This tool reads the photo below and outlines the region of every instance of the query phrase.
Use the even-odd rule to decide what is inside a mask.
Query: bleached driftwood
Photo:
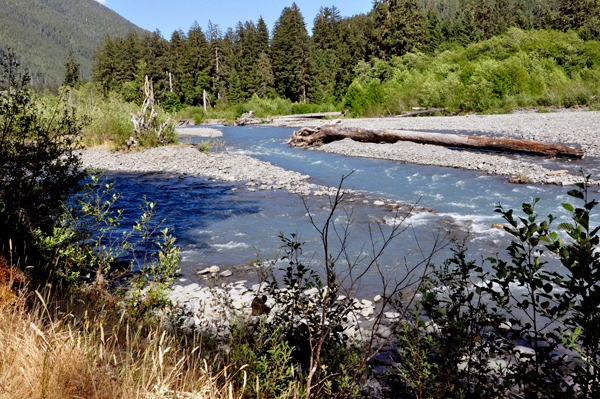
[[[288,143],[293,146],[302,147],[314,146],[348,138],[362,142],[387,143],[394,143],[398,141],[407,141],[424,144],[437,145],[449,147],[474,149],[551,156],[574,158],[583,158],[585,151],[558,144],[520,140],[516,140],[452,134],[432,133],[414,131],[392,130],[376,130],[328,125],[317,128],[304,128],[295,132]]]
[[[235,126],[244,126],[261,124],[262,120],[258,118],[254,118],[254,111],[249,111],[248,113],[244,113],[241,117],[237,119],[234,123]]]
[[[128,147],[137,145],[141,136],[151,133],[156,135],[159,142],[164,145],[166,142],[164,135],[166,129],[170,122],[170,118],[166,118],[168,119],[156,129],[156,125],[155,120],[158,115],[155,109],[155,102],[153,88],[152,84],[146,75],[144,87],[145,98],[140,111],[136,114],[132,114],[132,122],[134,126],[133,133],[127,142]]]

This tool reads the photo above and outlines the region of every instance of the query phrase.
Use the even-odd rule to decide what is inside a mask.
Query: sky
[[[111,9],[138,26],[149,31],[159,29],[165,38],[169,39],[173,31],[180,29],[187,32],[195,20],[205,30],[209,20],[218,25],[223,32],[229,27],[235,28],[236,22],[251,20],[256,22],[261,15],[271,31],[283,8],[291,6],[293,0],[285,1],[265,0],[261,1],[227,0],[148,0],[144,1],[134,0],[95,0]],[[370,11],[372,7],[372,0],[344,0],[334,3],[330,0],[295,0],[302,13],[310,34],[313,25],[313,21],[320,7],[334,5],[339,9],[342,16],[349,16]]]

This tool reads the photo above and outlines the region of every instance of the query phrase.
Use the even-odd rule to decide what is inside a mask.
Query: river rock
[[[218,275],[221,277],[229,277],[233,275],[233,272],[229,270],[226,270],[222,272]]]
[[[210,273],[214,274],[219,272],[220,270],[220,268],[218,266],[214,265],[215,266],[211,266],[208,270]]]

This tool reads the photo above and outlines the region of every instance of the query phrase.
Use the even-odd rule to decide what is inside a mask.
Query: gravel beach
[[[510,114],[492,115],[473,115],[442,117],[431,116],[421,117],[341,119],[341,126],[358,127],[372,129],[387,129],[433,131],[443,131],[467,134],[475,133],[482,136],[510,138],[557,143],[571,145],[584,149],[588,157],[600,157],[600,111],[562,111],[548,113],[526,112],[518,112]],[[329,120],[313,120],[301,122],[295,122],[292,126],[318,126],[332,122]]]
[[[378,129],[425,131],[441,131],[492,137],[512,138],[563,144],[585,149],[587,159],[600,157],[600,111],[562,111],[554,113],[519,113],[499,115],[474,115],[447,117],[346,119],[339,121],[339,126]],[[484,173],[502,175],[532,183],[570,185],[581,181],[581,177],[548,169],[530,162],[515,159],[496,153],[452,150],[444,147],[403,142],[392,144],[358,143],[347,139],[320,146],[318,150],[350,156],[387,159],[410,163],[475,170]],[[332,122],[327,120],[304,121],[303,126],[317,127]]]
[[[192,126],[188,127],[180,127],[174,128],[178,135],[185,137],[211,137],[215,138],[223,136],[223,133],[219,130],[211,128]]]
[[[88,168],[124,172],[160,172],[186,175],[203,176],[230,182],[237,181],[245,181],[249,191],[279,189],[285,189],[291,193],[307,195],[326,195],[335,193],[336,189],[309,183],[310,176],[287,170],[245,155],[224,153],[203,153],[193,146],[185,145],[160,147],[131,152],[114,152],[103,148],[87,149],[82,152],[82,161],[84,168]]]

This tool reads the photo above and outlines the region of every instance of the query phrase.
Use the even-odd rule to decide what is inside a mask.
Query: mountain
[[[91,80],[92,58],[95,50],[106,34],[124,37],[132,30],[142,34],[143,30],[103,5],[93,0],[0,0],[0,53],[12,47],[23,65],[28,68],[34,85],[53,86],[62,83],[67,50],[73,51],[76,61],[81,67],[81,73],[86,80]]]

